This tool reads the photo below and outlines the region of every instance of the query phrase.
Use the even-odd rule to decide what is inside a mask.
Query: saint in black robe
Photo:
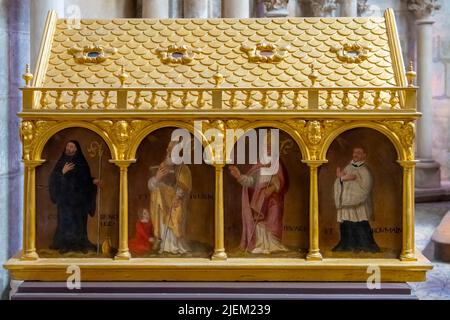
[[[77,141],[69,141],[76,145],[77,149],[75,155],[71,156],[66,155],[65,150],[56,165],[51,174],[49,182],[49,189],[52,202],[57,205],[57,226],[51,249],[58,250],[62,252],[73,251],[79,251],[86,252],[90,250],[96,250],[96,246],[89,241],[87,234],[87,225],[88,215],[93,216],[95,213],[97,188],[93,181],[88,164]],[[63,175],[62,171],[65,163],[73,163],[75,168]]]

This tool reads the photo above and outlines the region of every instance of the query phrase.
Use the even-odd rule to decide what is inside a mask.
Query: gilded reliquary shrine
[[[24,249],[6,264],[13,279],[65,281],[68,265],[80,266],[83,281],[157,280],[182,281],[366,281],[369,268],[380,267],[382,282],[423,281],[431,265],[414,247],[414,174],[415,122],[420,116],[416,109],[415,71],[403,60],[393,11],[388,9],[383,18],[165,19],[81,20],[78,26],[49,12],[36,70],[33,75],[28,68],[24,74],[23,109],[20,115],[24,170]],[[279,151],[276,170],[269,174],[262,174],[266,166],[259,161],[239,163],[237,157],[251,158],[253,151],[250,141],[254,132],[258,143],[262,141]],[[169,156],[177,146],[172,137],[180,128],[186,133],[183,154],[200,154],[200,161],[176,163]],[[275,143],[256,134],[263,132],[279,132]]]

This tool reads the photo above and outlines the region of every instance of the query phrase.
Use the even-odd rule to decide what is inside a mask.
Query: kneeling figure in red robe
[[[153,228],[152,224],[150,220],[150,215],[148,209],[141,209],[138,214],[140,219],[136,223],[135,233],[135,237],[129,240],[129,249],[132,254],[142,254],[149,253],[152,248],[154,240],[153,235]]]

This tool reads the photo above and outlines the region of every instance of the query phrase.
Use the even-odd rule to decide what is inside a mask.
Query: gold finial
[[[118,77],[120,81],[122,87],[124,86],[126,81],[129,77],[130,76],[126,73],[125,72],[124,65],[122,65],[121,73]]]
[[[417,74],[414,70],[414,64],[412,60],[411,60],[409,64],[408,71],[406,74],[408,83],[409,88],[410,87],[414,87],[415,77],[416,79]]]
[[[315,69],[313,64],[310,65],[311,71],[311,72],[309,76],[308,77],[311,81],[311,87],[314,87],[315,85],[316,80],[317,82],[318,75]]]
[[[30,87],[31,80],[33,79],[33,74],[31,74],[30,69],[30,68],[29,64],[26,64],[26,69],[25,74],[23,74],[22,78],[24,79],[26,83],[26,87]]]
[[[214,77],[216,87],[219,87],[223,81],[224,80],[224,76],[220,73],[219,68],[220,67],[217,67],[217,71],[214,75],[213,77]]]

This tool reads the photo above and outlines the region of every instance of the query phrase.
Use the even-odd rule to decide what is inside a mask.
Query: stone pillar
[[[432,26],[435,22],[429,16],[428,19],[421,19],[417,21],[417,62],[418,84],[419,88],[418,95],[418,104],[419,110],[423,115],[419,122],[418,151],[419,158],[428,159],[432,159],[432,138],[431,134],[432,128],[432,119],[433,115],[432,110],[432,32]]]
[[[288,5],[288,16],[291,17],[301,17],[302,15],[301,4],[301,0],[289,0]]]
[[[222,1],[222,17],[225,18],[249,18],[250,16],[250,5],[249,0],[224,0],[226,1]]]
[[[142,18],[155,18],[164,19],[169,18],[169,0],[143,0],[142,3]]]
[[[184,0],[183,5],[184,18],[208,18],[208,0]]]
[[[265,4],[264,5],[264,0],[252,0],[254,1],[253,10],[253,16],[257,18],[260,18],[265,17],[266,13]]]
[[[314,17],[330,17],[334,16],[334,12],[337,8],[336,1],[334,0],[312,0],[311,5]]]
[[[172,18],[182,18],[183,16],[183,7],[182,0],[170,0],[169,3],[169,17]]]
[[[64,0],[31,0],[30,3],[30,41],[31,45],[30,48],[31,60],[30,62],[32,70],[32,73],[34,73],[39,52],[41,41],[43,34],[45,23],[47,17],[48,11],[53,10],[57,12],[58,18],[64,18]]]
[[[300,14],[297,16],[304,17],[314,17],[312,2],[311,2],[308,0],[298,0],[298,5],[301,7],[299,8]]]
[[[22,111],[22,94],[17,87],[25,85],[21,77],[24,72],[24,66],[30,62],[30,28],[29,24],[30,14],[30,1],[0,0],[0,7],[2,11],[0,18],[0,148],[1,152],[0,171],[0,265],[2,265],[22,248],[22,240],[23,184],[22,144],[18,143],[19,121],[17,113]],[[5,290],[8,285],[9,274],[5,269],[0,267],[0,300],[4,291],[3,299],[7,297]]]
[[[422,118],[418,120],[417,131],[417,157],[420,161],[416,167],[416,187],[421,188],[438,188],[441,186],[440,181],[440,165],[433,160],[432,151],[433,139],[432,141],[433,123],[432,88],[432,50],[433,46],[432,31],[432,26],[434,22],[432,15],[434,11],[440,8],[436,0],[408,0],[408,9],[416,15],[417,39],[417,54],[418,96],[418,111],[422,113]]]
[[[357,11],[358,5],[357,0],[338,0],[339,8],[341,17],[356,17],[358,12]]]
[[[222,16],[222,3],[225,1],[219,0],[209,0],[208,17],[211,18],[221,18]],[[243,0],[244,2],[246,1],[244,0]]]
[[[65,8],[65,18],[101,19],[128,18],[136,18],[136,1],[126,0],[64,0]]]

